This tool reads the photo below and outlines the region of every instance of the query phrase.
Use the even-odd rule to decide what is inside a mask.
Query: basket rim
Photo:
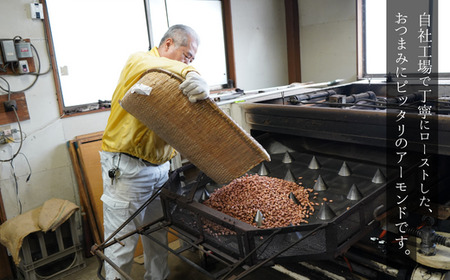
[[[214,101],[209,98],[204,99],[199,102],[205,102],[209,106],[225,120],[230,126],[234,130],[240,135],[243,136],[244,142],[252,149],[256,151],[266,161],[271,161],[271,158],[268,152],[248,133],[235,121],[229,116],[223,112],[220,108]],[[160,68],[153,68],[147,70],[141,75],[140,79],[144,77],[147,74],[154,72],[165,74],[179,81],[181,83],[186,79],[181,76],[168,70]],[[253,167],[257,165],[256,163]]]

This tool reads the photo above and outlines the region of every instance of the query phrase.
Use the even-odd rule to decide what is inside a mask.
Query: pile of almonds
[[[209,199],[204,202],[204,204],[235,218],[247,223],[257,226],[255,219],[258,210],[262,213],[263,219],[260,228],[271,228],[282,227],[307,223],[306,219],[314,212],[314,203],[309,201],[309,195],[312,189],[305,188],[299,184],[281,179],[272,177],[262,176],[256,175],[246,175],[235,180],[212,193]],[[297,204],[289,197],[292,192],[300,204]]]

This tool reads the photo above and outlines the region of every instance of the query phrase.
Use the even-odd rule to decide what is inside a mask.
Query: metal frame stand
[[[276,230],[261,243],[246,255],[242,258],[238,260],[210,246],[201,239],[192,236],[179,229],[172,230],[170,222],[166,221],[164,217],[151,223],[144,225],[131,232],[119,237],[114,237],[157,197],[165,186],[175,179],[173,172],[168,181],[153,194],[146,202],[100,245],[95,244],[91,248],[91,253],[96,256],[99,263],[99,267],[97,271],[97,275],[99,279],[106,280],[101,273],[103,265],[105,261],[109,264],[127,280],[133,280],[130,276],[121,269],[103,253],[104,249],[117,243],[124,245],[121,241],[135,234],[140,234],[149,238],[157,244],[165,248],[170,252],[194,268],[213,279],[226,280],[224,279],[236,280],[241,279],[257,269],[272,261],[277,257],[297,244],[301,241],[327,226],[326,223],[312,230],[294,242],[282,249],[272,256],[257,264],[249,266],[245,262],[262,247],[269,244],[279,232]],[[205,256],[210,257],[225,265],[223,269],[213,274],[187,258],[180,254],[190,248],[194,248],[202,252]],[[188,245],[175,250],[155,239],[149,234],[162,229],[173,234]],[[237,275],[232,275],[240,266],[244,271]],[[203,174],[199,174],[197,182],[201,182],[204,178]],[[182,172],[192,166],[188,166],[180,168]],[[189,197],[192,201],[192,193]]]

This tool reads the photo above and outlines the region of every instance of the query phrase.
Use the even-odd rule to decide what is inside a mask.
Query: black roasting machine
[[[397,221],[393,213],[396,195],[389,195],[399,177],[397,159],[391,155],[397,131],[390,128],[389,116],[398,114],[400,104],[415,108],[421,104],[422,95],[413,89],[406,103],[402,98],[387,97],[387,86],[385,82],[357,82],[322,88],[310,88],[297,91],[280,91],[233,106],[240,106],[244,120],[252,135],[269,153],[272,160],[258,165],[247,173],[280,178],[300,183],[317,194],[313,201],[319,202],[313,215],[307,219],[308,223],[280,228],[263,229],[240,221],[202,204],[216,188],[221,188],[193,165],[188,164],[174,171],[166,184],[161,190],[160,195],[164,210],[164,217],[156,222],[142,227],[137,232],[152,238],[147,234],[162,228],[178,236],[185,246],[177,251],[167,248],[172,252],[212,278],[221,279],[239,279],[265,265],[276,263],[291,263],[297,261],[314,261],[333,260],[347,253],[351,256],[355,246],[375,231],[389,231],[395,237],[399,233],[393,226]],[[427,244],[438,243],[449,247],[449,240],[435,233],[434,229],[448,232],[449,192],[444,190],[449,186],[448,174],[445,170],[450,158],[450,89],[446,86],[439,86],[439,95],[432,103],[434,109],[427,119],[434,124],[434,133],[439,138],[430,145],[428,157],[433,164],[434,174],[430,180],[436,199],[432,201],[433,213],[427,212],[417,205],[417,190],[408,190],[408,201],[415,202],[408,206],[408,221],[415,230],[409,230],[408,234],[428,239]],[[202,251],[207,258],[222,263],[224,268],[213,273],[184,257],[181,252],[192,246]],[[406,160],[406,168],[402,172],[403,181],[411,185],[417,184],[417,172],[421,162],[413,158]],[[407,135],[420,133],[417,123],[420,119],[420,115],[407,112],[405,120]],[[421,144],[412,137],[408,146],[413,154]],[[415,227],[425,220],[430,222],[424,227],[430,229],[427,235]],[[385,254],[387,249],[371,248],[379,256]],[[235,97],[236,101],[248,98],[244,96]],[[397,259],[405,259],[404,254]]]

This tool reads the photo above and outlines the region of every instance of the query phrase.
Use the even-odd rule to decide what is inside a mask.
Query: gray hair
[[[180,24],[176,25],[174,25],[170,27],[169,28],[164,35],[161,40],[159,46],[162,46],[167,39],[172,38],[176,47],[183,46],[187,46],[188,44],[189,39],[191,38],[196,41],[197,45],[199,44],[199,39],[198,35],[195,31],[195,30],[188,26]]]

